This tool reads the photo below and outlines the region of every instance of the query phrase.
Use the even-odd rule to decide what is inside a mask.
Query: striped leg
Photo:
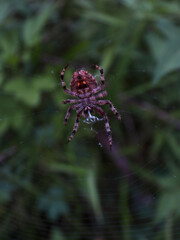
[[[67,99],[61,102],[64,104],[65,104],[69,103],[72,104],[81,102],[81,100],[79,99]]]
[[[79,119],[83,108],[81,108],[81,109],[77,111],[77,114],[76,119],[72,133],[67,142],[68,143],[72,140],[74,136],[78,129],[79,123]]]
[[[98,91],[95,90],[98,88],[95,89],[88,93],[82,94],[78,94],[77,97],[82,98],[86,98],[90,97],[93,93],[96,93],[102,90],[103,89],[98,89]],[[100,93],[95,96],[97,98],[102,98],[108,95],[107,92],[108,91],[104,91]]]
[[[103,109],[95,105],[92,106],[96,109],[97,109],[97,110],[103,117],[104,118],[106,131],[108,135],[108,139],[110,150],[111,152],[112,148],[112,138],[110,126],[108,118],[106,114],[103,110]]]
[[[102,98],[108,95],[107,92],[108,91],[104,91],[100,93],[95,96],[97,98]]]
[[[104,73],[103,72],[103,68],[99,67],[98,65],[94,65],[94,67],[100,70],[101,76],[101,85],[104,86],[105,82]]]
[[[77,95],[77,94],[73,92],[66,88],[66,85],[64,79],[64,74],[68,66],[68,63],[63,69],[61,73],[61,80],[62,86],[65,92],[68,94],[76,97]]]
[[[101,85],[94,89],[93,88],[93,93],[96,93],[100,91],[104,88],[105,84],[105,80],[103,70],[103,68],[102,68],[97,65],[93,65],[94,67],[100,70],[101,78]]]
[[[71,105],[68,109],[66,113],[66,115],[64,121],[64,125],[66,125],[68,120],[70,117],[71,111],[80,107],[80,104],[76,104],[78,105]]]
[[[109,100],[98,100],[97,99],[96,104],[101,105],[109,104],[107,105],[109,105],[112,112],[117,116],[118,120],[121,120],[121,116],[120,115],[113,105]]]

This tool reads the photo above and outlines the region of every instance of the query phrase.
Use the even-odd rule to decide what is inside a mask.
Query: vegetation
[[[127,240],[170,240],[179,239],[180,197],[180,150],[179,146],[180,136],[180,70],[180,5],[178,1],[128,0],[96,0],[43,1],[25,0],[0,0],[0,78],[1,90],[0,125],[1,143],[0,164],[0,239],[5,240],[81,240],[85,239],[110,240],[122,239]],[[113,151],[109,151],[104,123],[100,121],[91,126],[82,121],[75,137],[70,144],[66,144],[68,138],[71,133],[75,119],[74,112],[65,128],[63,122],[67,107],[61,102],[68,97],[63,91],[60,81],[60,72],[67,63],[71,64],[64,75],[67,86],[75,69],[85,68],[100,80],[99,72],[91,68],[91,64],[98,64],[104,68],[108,96],[123,117],[120,123],[107,107],[104,107],[110,119],[113,137]]]

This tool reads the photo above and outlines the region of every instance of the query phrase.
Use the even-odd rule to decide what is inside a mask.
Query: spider
[[[96,80],[88,71],[82,70],[74,72],[74,73],[71,79],[70,86],[71,90],[67,89],[64,80],[64,74],[68,65],[66,65],[63,69],[61,73],[61,78],[62,86],[65,92],[70,95],[79,99],[68,99],[62,102],[64,104],[70,103],[75,105],[70,105],[67,111],[64,121],[64,125],[66,125],[69,118],[72,110],[76,110],[77,115],[73,130],[67,142],[67,143],[71,141],[77,131],[79,124],[79,119],[81,115],[86,119],[90,113],[94,113],[95,110],[104,118],[106,131],[108,135],[108,139],[110,150],[112,149],[112,137],[108,117],[100,106],[108,104],[113,113],[117,116],[118,120],[122,120],[120,115],[113,105],[109,100],[97,100],[98,98],[102,98],[108,95],[106,91],[99,92],[104,89],[105,84],[105,80],[104,76],[103,69],[97,65],[92,65],[99,70],[101,75],[101,83],[99,86]]]

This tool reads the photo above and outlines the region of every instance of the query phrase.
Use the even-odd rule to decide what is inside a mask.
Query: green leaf
[[[85,186],[84,184],[85,190],[84,188],[86,196],[90,203],[94,211],[94,213],[99,221],[102,221],[103,217],[102,211],[100,203],[99,195],[98,193],[96,179],[95,173],[92,168],[87,171],[87,174],[85,180]]]
[[[135,168],[133,165],[133,169],[142,177],[150,182],[154,184],[159,188],[160,192],[157,204],[157,209],[156,213],[155,222],[158,222],[166,219],[170,216],[168,215],[172,215],[175,217],[179,217],[180,215],[179,205],[180,195],[180,191],[179,187],[180,183],[180,171],[178,167],[173,164],[168,162],[168,166],[169,172],[164,176],[160,176],[157,174],[152,173],[150,170],[144,170],[143,168],[137,167],[135,164]]]
[[[153,54],[156,62],[156,66],[154,72],[153,80],[154,84],[158,83],[161,78],[162,78],[173,71],[177,70],[180,66],[180,51],[179,47],[180,37],[180,30],[173,24],[169,21],[162,21],[157,24],[157,25],[159,29],[164,35],[164,37],[158,33],[158,34],[152,33],[148,35],[148,39],[147,40]]]
[[[24,37],[24,41],[26,45],[31,47],[32,46],[38,43],[39,40],[40,42],[40,36],[35,27],[36,21],[36,19],[32,18],[31,18],[27,20],[24,25],[24,29],[23,33]]]
[[[170,215],[176,215],[177,211],[178,208],[179,210],[180,192],[177,188],[178,191],[167,191],[163,193],[161,193],[158,201],[157,208],[156,212],[155,221],[156,222],[167,219]],[[178,212],[179,214],[179,211]]]
[[[53,228],[51,235],[50,240],[65,240],[65,238],[61,231],[57,228]]]
[[[48,216],[50,220],[56,220],[59,216],[64,215],[66,215],[69,211],[68,205],[66,203],[63,199],[63,194],[62,190],[57,187],[52,187],[38,200],[38,208],[43,211],[45,211],[46,215]]]
[[[86,175],[87,171],[85,168],[80,167],[72,165],[64,164],[53,162],[46,164],[49,169],[55,172],[60,172],[70,174],[74,174],[78,176]]]
[[[4,76],[2,72],[0,72],[0,87],[4,79]],[[1,70],[0,69],[0,71],[1,71]]]
[[[47,73],[48,74],[40,75],[38,77],[38,75],[34,77],[32,81],[33,81],[33,85],[34,89],[37,89],[38,91],[41,90],[51,90],[55,88],[56,86],[56,84],[54,80],[51,76],[51,75]]]
[[[0,194],[1,192],[0,197],[0,203],[3,203],[9,201],[11,199],[11,195],[15,188],[13,184],[9,182],[1,181],[0,184]]]
[[[76,0],[76,4],[80,6],[81,7],[85,8],[86,9],[90,9],[88,10],[93,9],[94,6],[92,1],[88,0],[84,1],[85,0]]]
[[[115,25],[119,26],[123,24],[123,20],[122,22],[121,18],[118,18],[108,14],[101,12],[90,11],[86,11],[84,15],[85,18],[90,19],[94,21],[103,23],[108,25],[117,26]]]
[[[31,82],[28,82],[20,78],[16,78],[18,79],[13,79],[13,80],[8,82],[4,87],[4,89],[7,93],[11,93],[12,94],[19,100],[31,106],[35,106],[39,103],[40,99],[40,92],[36,90],[33,86]]]
[[[171,20],[162,18],[158,21],[157,26],[157,28],[169,39],[177,38],[175,37],[180,34],[180,30],[178,25],[177,27]]]
[[[55,4],[44,3],[44,5],[42,5],[40,12],[35,17],[27,19],[27,20],[24,25],[23,33],[24,41],[27,46],[31,47],[35,45],[41,40],[42,36],[41,32],[45,25],[47,21],[53,15],[52,13],[55,8]]]
[[[2,133],[6,131],[9,127],[12,127],[16,129],[22,129],[22,126],[24,122],[24,118],[22,117],[26,114],[25,113],[21,107],[18,102],[14,101],[13,97],[0,96],[0,102],[4,104],[1,104],[0,113],[0,133]]]
[[[7,18],[12,9],[10,2],[7,1],[5,2],[6,1],[0,3],[0,25],[6,18],[6,16]]]
[[[180,66],[180,50],[179,46],[180,38],[180,34],[176,39],[170,40],[167,41],[161,54],[163,54],[162,55],[157,63],[154,73],[153,82],[156,83],[163,77],[169,73],[173,71],[178,69]]]
[[[147,41],[150,48],[150,50],[156,61],[160,61],[166,49],[166,42],[163,37],[153,33],[151,33],[147,35]]]
[[[180,160],[180,151],[179,144],[177,140],[174,136],[172,136],[174,135],[169,133],[166,138],[166,140],[168,143],[175,157],[179,160]]]
[[[165,137],[163,132],[159,130],[156,132],[155,132],[154,136],[154,140],[152,144],[151,152],[152,156],[156,155],[155,156],[159,153],[163,146],[165,141]]]
[[[5,62],[12,65],[16,65],[19,61],[20,57],[18,54],[19,46],[19,40],[18,33],[16,31],[12,31],[9,33],[3,34],[0,39],[0,50],[1,50],[0,54],[0,58]]]

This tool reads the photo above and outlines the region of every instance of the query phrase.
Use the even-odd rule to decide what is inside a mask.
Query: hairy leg
[[[77,97],[81,99],[86,98],[91,98],[92,96],[90,95],[94,94],[94,90],[91,90],[93,91],[83,94],[77,94]],[[107,91],[104,91],[100,93],[95,96],[93,96],[94,99],[98,98],[102,98],[108,95]],[[98,92],[102,90],[101,89],[99,90],[98,91]]]
[[[71,111],[80,107],[81,105],[82,104],[79,104],[75,105],[71,105],[68,109],[66,113],[66,115],[64,121],[64,125],[66,125],[68,120],[70,117]]]
[[[112,149],[112,138],[110,126],[108,118],[106,114],[103,110],[103,109],[99,107],[94,105],[93,107],[103,116],[105,123],[106,133],[107,131],[108,137],[109,146],[110,148],[110,152]]]
[[[98,100],[97,99],[96,104],[101,105],[109,104],[107,105],[109,105],[112,112],[117,116],[118,120],[121,120],[121,116],[120,115],[113,105],[109,100]]]
[[[95,98],[102,98],[108,95],[107,92],[108,91],[104,91],[100,93],[95,96]]]
[[[63,69],[61,73],[61,80],[62,86],[65,92],[68,94],[76,97],[77,95],[77,94],[73,92],[66,88],[66,85],[64,79],[64,74],[68,66],[67,64]]]
[[[105,80],[103,70],[103,68],[102,68],[97,65],[93,65],[94,67],[100,70],[101,78],[101,86],[100,84],[97,88],[93,89],[93,92],[94,94],[100,91],[104,88],[105,84]]]
[[[77,99],[67,99],[61,102],[64,104],[70,103],[71,104],[75,103],[79,103],[83,100]]]
[[[79,120],[81,113],[83,109],[83,108],[84,107],[80,108],[77,112],[76,120],[74,125],[73,130],[70,137],[69,138],[67,142],[68,143],[72,140],[74,136],[77,131],[79,124]]]
[[[97,65],[93,65],[94,67],[100,70],[101,78],[101,85],[103,85],[104,87],[105,82],[104,73],[103,72],[103,68],[102,68]]]

